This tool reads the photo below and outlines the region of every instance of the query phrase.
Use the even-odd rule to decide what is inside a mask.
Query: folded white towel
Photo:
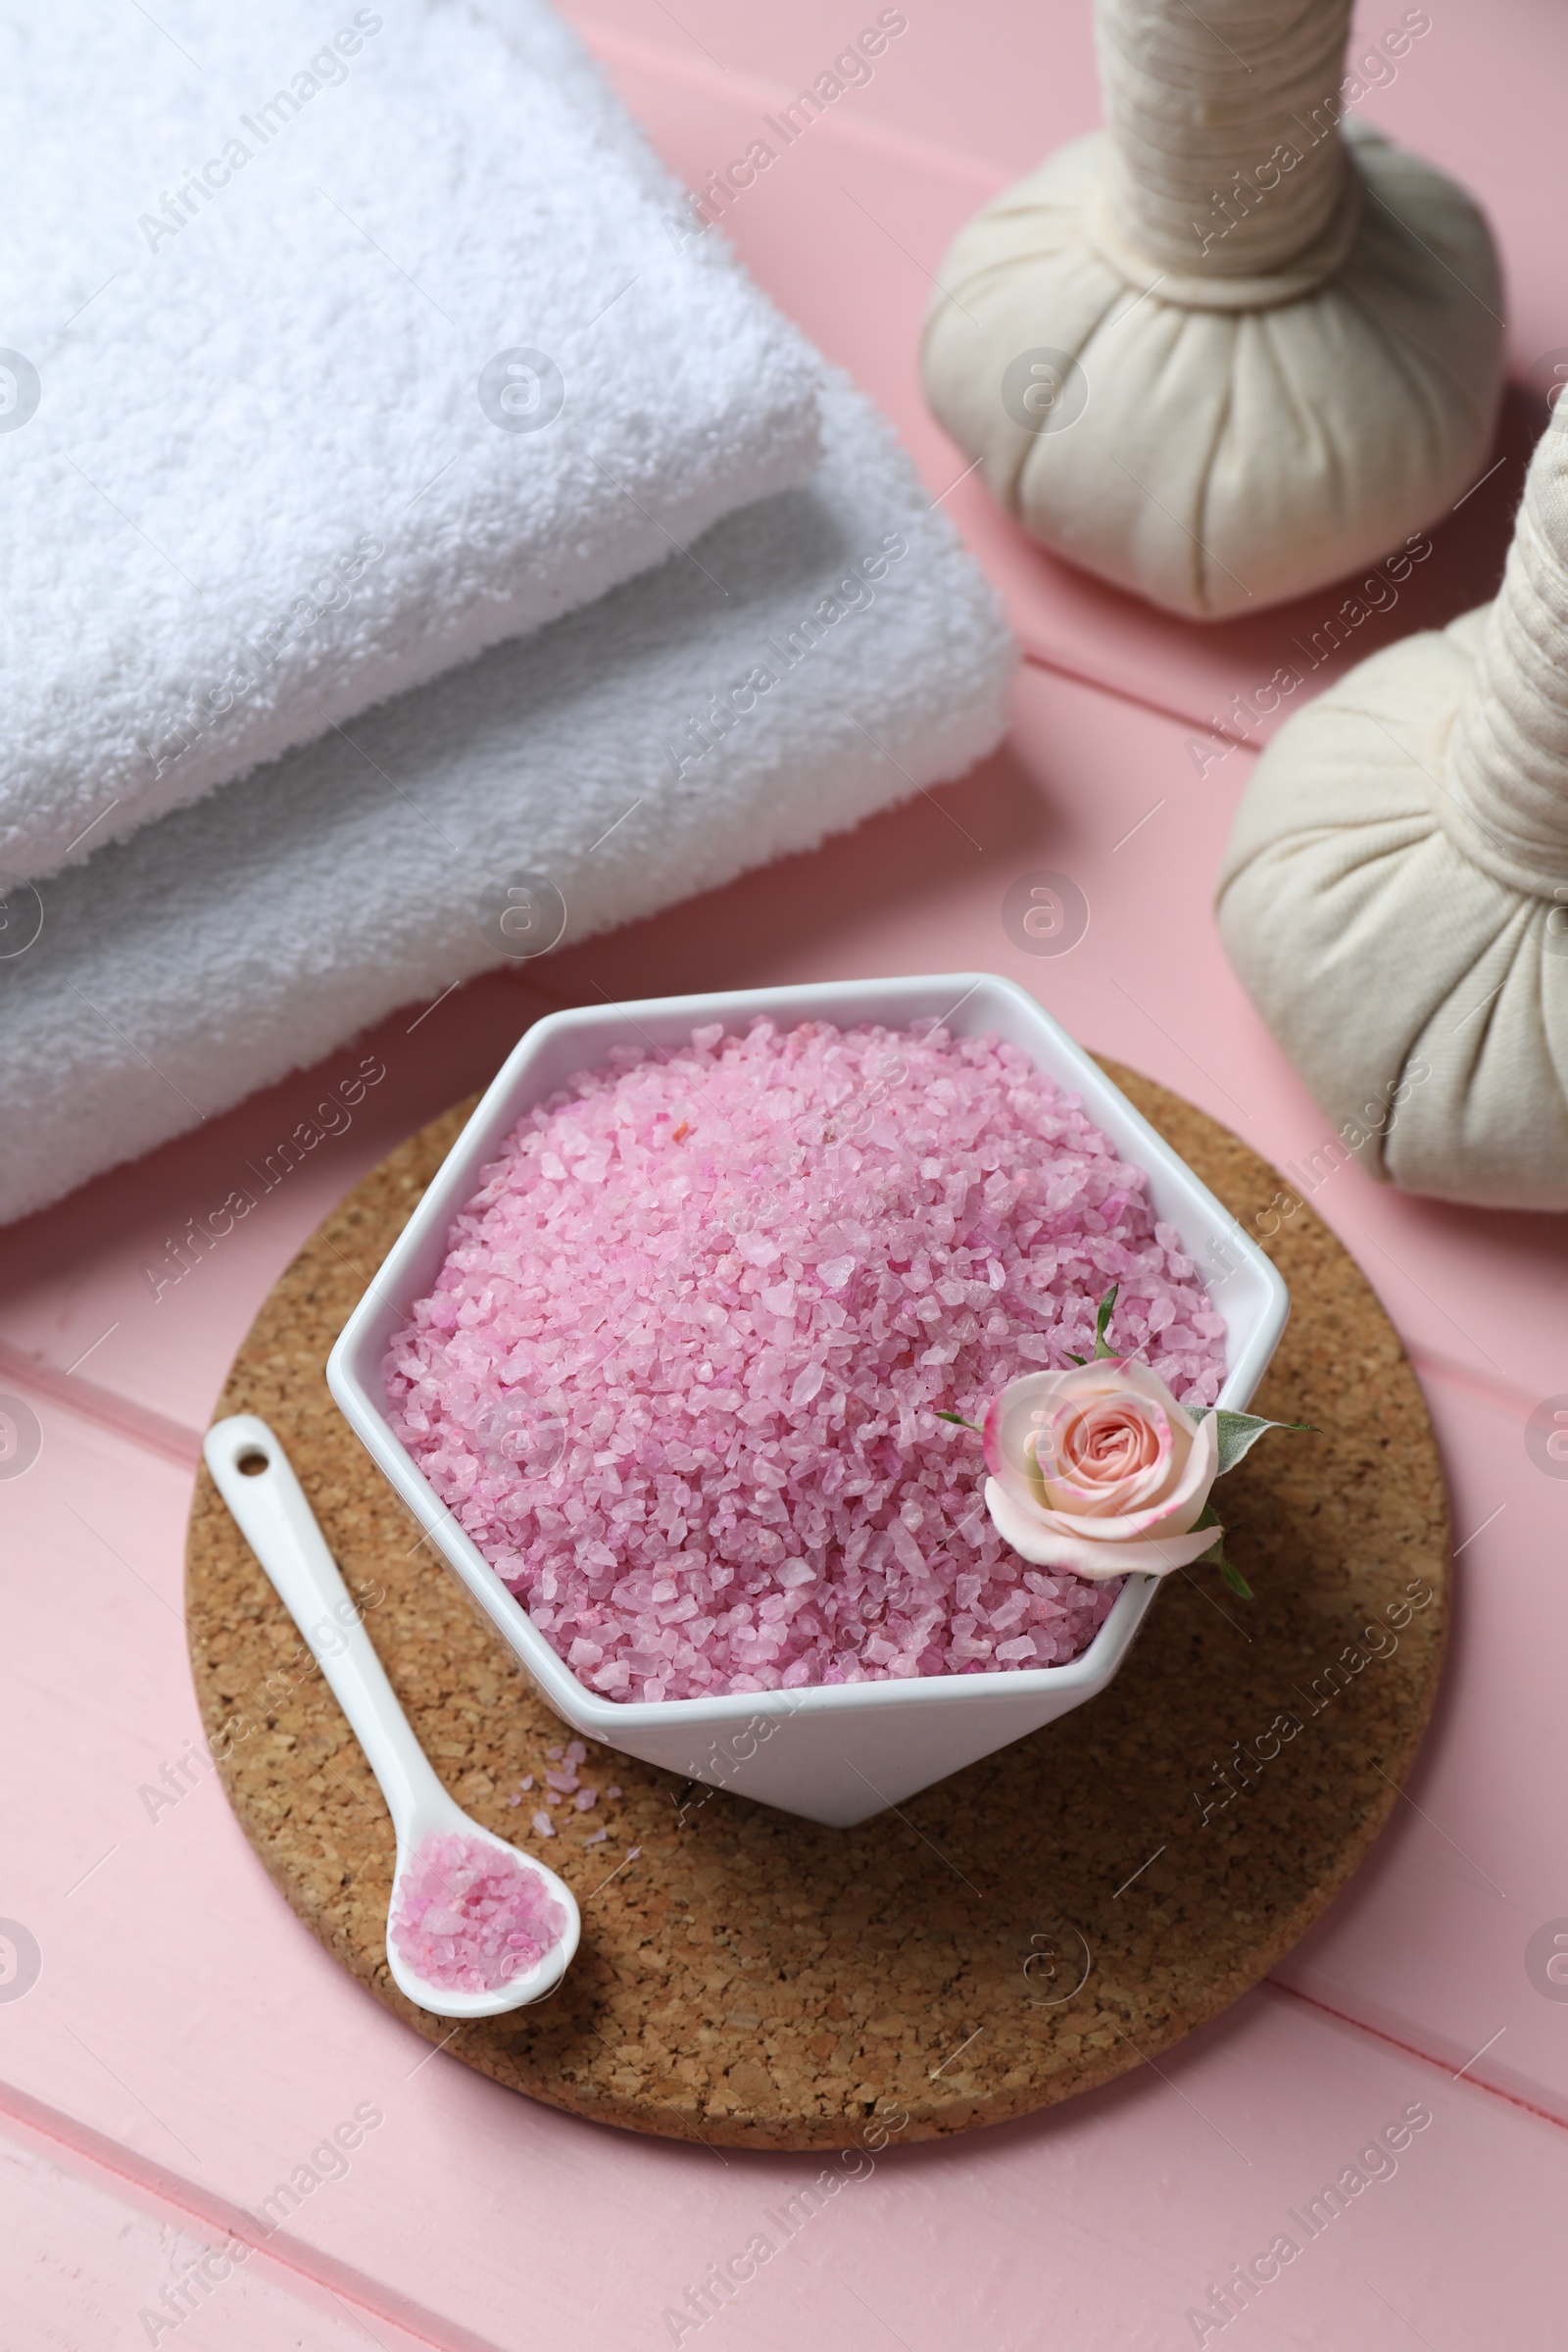
[[[567,941],[655,910],[845,828],[922,786],[959,773],[1000,739],[1013,653],[990,590],[875,412],[840,378],[822,396],[826,453],[814,482],[725,519],[684,558],[581,612],[369,713],[354,726],[102,852],[84,867],[11,896],[3,937],[33,942],[0,963],[0,1218],[16,1217],[322,1055],[368,1023],[553,937],[563,918]]]
[[[446,0],[161,1],[155,12],[86,0],[4,0],[0,8],[0,146],[15,198],[0,296],[0,465],[7,517],[0,565],[0,877],[36,879],[406,688],[605,593],[742,505],[810,478],[817,448],[815,356],[711,240],[670,235],[679,194],[574,38],[539,0],[495,0],[492,15]]]

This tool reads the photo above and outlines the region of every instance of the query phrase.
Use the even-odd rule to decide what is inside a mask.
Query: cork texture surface
[[[1273,1257],[1292,1294],[1292,1320],[1253,1409],[1315,1424],[1318,1435],[1267,1438],[1222,1488],[1231,1550],[1256,1595],[1240,1601],[1210,1570],[1168,1578],[1120,1675],[1097,1700],[852,1831],[819,1828],[590,1745],[583,1780],[621,1788],[542,1843],[508,1798],[569,1734],[534,1691],[343,1423],[323,1383],[327,1350],[467,1115],[464,1103],[392,1152],[325,1220],[270,1292],[235,1360],[218,1411],[260,1413],[285,1446],[412,1724],[456,1800],[486,1826],[549,1860],[583,1906],[582,1948],[562,1988],[536,2008],[457,2029],[409,2005],[389,1981],[384,1938],[395,1841],[377,1788],[328,1688],[203,1469],[188,1529],[187,1638],[203,1719],[233,1812],[283,1897],[344,1968],[429,2040],[505,2085],[581,2116],[664,2137],[773,2149],[845,2148],[896,2110],[906,2139],[956,2133],[1054,2104],[1158,2055],[1254,1984],[1320,1915],[1367,1851],[1407,1774],[1433,1703],[1446,1628],[1449,1539],[1444,1479],[1425,1404],[1396,1336],[1353,1260],[1261,1159],[1203,1112],[1112,1062],[1107,1071]]]

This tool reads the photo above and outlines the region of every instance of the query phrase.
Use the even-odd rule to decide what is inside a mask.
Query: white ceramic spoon
[[[399,1956],[388,1934],[387,1958],[394,1981],[411,2001],[437,2015],[464,2020],[499,2015],[539,1999],[558,1985],[578,1947],[581,1915],[570,1889],[537,1859],[496,1837],[464,1813],[440,1783],[407,1721],[282,1446],[263,1419],[242,1413],[214,1424],[204,1442],[204,1456],[223,1499],[310,1646],[365,1752],[386,1799],[398,1838],[393,1896],[418,1845],[431,1833],[477,1838],[539,1874],[566,1916],[562,1939],[532,1968],[492,1992],[467,1993],[434,1986],[414,1973]]]

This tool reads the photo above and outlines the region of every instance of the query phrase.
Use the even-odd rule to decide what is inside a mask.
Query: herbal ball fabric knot
[[[1470,198],[1437,170],[1359,124],[1350,113],[1432,27],[1419,7],[1346,71],[1348,0],[1096,1],[1105,129],[1068,144],[969,222],[948,254],[923,333],[923,378],[933,412],[1030,533],[1072,562],[1184,615],[1212,619],[1259,610],[1331,582],[1436,518],[1481,470],[1494,431],[1504,368],[1499,269],[1488,225]]]
[[[1513,1208],[1568,1208],[1568,429],[1553,423],[1536,450],[1499,597],[1440,632],[1423,632],[1373,657],[1290,720],[1260,759],[1238,813],[1222,871],[1217,911],[1225,947],[1253,1002],[1349,1150],[1399,1187],[1451,1200]]]

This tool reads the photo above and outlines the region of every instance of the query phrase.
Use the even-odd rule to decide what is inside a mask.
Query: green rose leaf
[[[1215,1419],[1218,1450],[1218,1475],[1225,1475],[1242,1460],[1262,1434],[1271,1429],[1312,1431],[1316,1425],[1279,1422],[1262,1417],[1221,1409],[1204,1407],[1194,1416],[1200,1419],[1212,1412]]]
[[[1106,1334],[1118,1293],[1119,1285],[1113,1284],[1102,1297],[1098,1309],[1096,1328],[1095,1361],[1114,1356],[1117,1352],[1108,1343]]]
[[[1225,1583],[1242,1597],[1250,1600],[1255,1597],[1239,1569],[1226,1557],[1224,1550],[1224,1531],[1212,1504],[1207,1503],[1195,1524],[1200,1529],[1215,1528],[1216,1541],[1196,1564],[1214,1566],[1218,1568]]]

